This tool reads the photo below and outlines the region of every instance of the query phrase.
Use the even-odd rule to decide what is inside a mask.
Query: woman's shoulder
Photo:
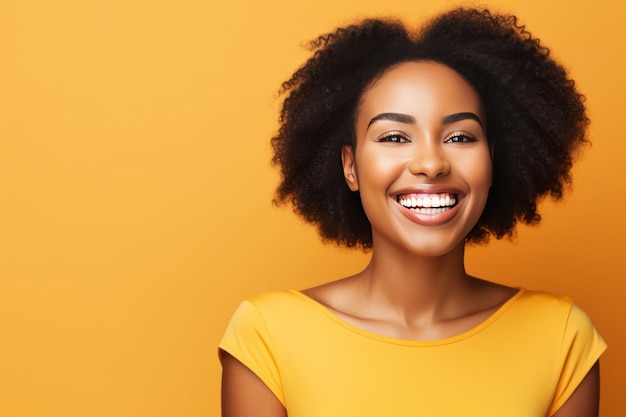
[[[525,288],[521,287],[520,290],[519,304],[528,307],[550,309],[560,309],[569,310],[574,305],[572,297],[566,295],[545,291]]]
[[[326,308],[323,302],[321,302],[315,297],[310,296],[307,292],[294,289],[289,289],[285,290],[275,290],[262,292],[243,300],[236,312],[246,311],[248,316],[253,316],[267,323],[284,323],[293,321],[298,322],[304,320],[308,317],[308,320],[319,318],[321,311],[325,312]]]
[[[320,285],[302,290],[301,293],[307,297],[325,306],[332,306],[346,301],[346,299],[353,297],[355,292],[355,276],[350,276],[350,277],[328,282]]]
[[[270,332],[275,336],[280,333],[289,336],[290,332],[303,326],[303,323],[310,323],[315,321],[316,310],[314,302],[297,290],[264,291],[243,300],[233,314],[227,327],[227,333],[236,333],[246,335],[243,339],[257,337],[253,335],[263,334],[269,337]]]
[[[274,290],[261,292],[247,298],[241,304],[248,304],[260,311],[269,311],[289,309],[295,306],[306,302],[306,299],[300,291],[293,289],[286,289],[284,290]]]
[[[572,297],[565,295],[544,291],[526,289],[522,288],[519,295],[511,307],[508,316],[511,319],[516,319],[521,322],[534,323],[545,327],[556,326],[559,328],[573,326],[579,326],[588,327],[592,326],[590,318],[583,309],[576,304]]]

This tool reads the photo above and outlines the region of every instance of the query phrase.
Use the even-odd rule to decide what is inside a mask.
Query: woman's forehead
[[[407,114],[419,119],[465,112],[472,112],[484,119],[482,105],[479,95],[471,85],[456,71],[442,64],[430,61],[404,62],[391,68],[375,81],[364,93],[356,115],[357,124],[368,123],[371,118],[381,113],[396,113]]]

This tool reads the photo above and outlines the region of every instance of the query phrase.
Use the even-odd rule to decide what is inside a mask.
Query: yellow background
[[[150,1],[60,0],[52,1],[4,0],[0,5],[0,417],[218,416],[220,369],[215,349],[229,317],[242,298],[268,289],[303,288],[343,276],[363,266],[367,258],[361,254],[320,244],[313,228],[302,224],[287,208],[277,209],[270,204],[278,174],[270,165],[269,138],[277,127],[277,88],[306,57],[302,43],[358,16],[394,15],[416,23],[457,2],[392,0],[246,1],[206,0]],[[624,104],[626,100],[626,38],[623,33],[623,6],[608,0],[585,2],[530,0],[493,0],[491,7],[515,12],[565,62],[588,99],[593,143],[575,169],[575,187],[564,203],[541,205],[545,221],[537,228],[520,228],[517,242],[496,242],[469,251],[468,264],[471,273],[505,283],[571,294],[592,317],[611,347],[602,359],[603,416],[616,416],[623,412],[625,291],[623,243],[626,227]]]

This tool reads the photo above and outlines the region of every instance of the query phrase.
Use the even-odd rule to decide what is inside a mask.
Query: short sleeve
[[[607,347],[604,341],[588,316],[576,305],[572,303],[563,336],[563,342],[561,352],[561,372],[554,399],[549,413],[552,417],[558,410],[569,398]]]
[[[284,406],[285,403],[280,381],[280,377],[274,354],[274,350],[270,335],[262,316],[254,305],[248,301],[244,301],[235,312],[228,325],[224,335],[218,347],[231,355],[247,367],[262,380],[275,395]]]

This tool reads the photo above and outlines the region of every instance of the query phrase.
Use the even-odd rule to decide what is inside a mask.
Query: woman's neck
[[[431,257],[417,256],[406,251],[385,248],[381,251],[374,250],[370,263],[357,277],[361,293],[366,297],[373,308],[385,310],[391,315],[396,315],[397,320],[427,323],[445,319],[458,314],[469,294],[475,280],[466,274],[464,266],[464,244],[460,244],[451,251],[441,256]]]
[[[378,334],[404,339],[419,340],[434,340],[457,335],[474,327],[487,318],[516,293],[516,289],[484,281],[467,275],[464,268],[464,246],[462,242],[446,254],[434,257],[419,256],[405,249],[390,250],[382,245],[375,245],[371,261],[363,271],[350,277],[306,290],[302,292],[325,306],[338,317],[353,325]]]

